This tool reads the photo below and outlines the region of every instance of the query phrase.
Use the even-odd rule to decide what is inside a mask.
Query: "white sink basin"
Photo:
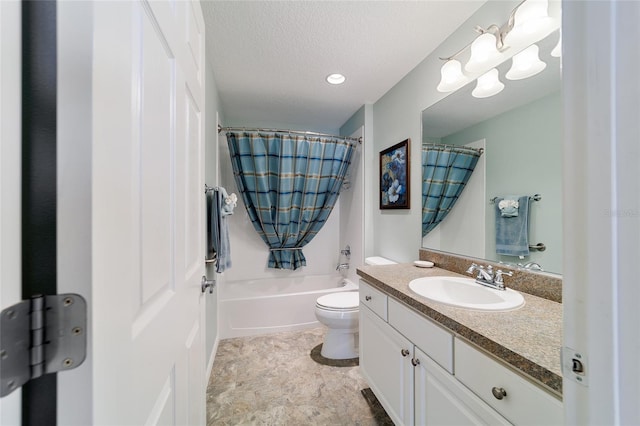
[[[437,277],[425,277],[412,280],[409,284],[409,288],[417,294],[433,301],[457,307],[489,311],[501,311],[514,310],[524,305],[524,299],[521,294],[511,289],[497,290],[476,283],[474,279],[458,277],[439,276]]]

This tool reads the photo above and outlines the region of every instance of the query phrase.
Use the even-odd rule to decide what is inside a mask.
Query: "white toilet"
[[[332,293],[318,298],[316,303],[315,314],[319,322],[328,327],[323,344],[321,352],[322,357],[330,359],[350,359],[358,357],[359,299],[359,293],[354,291]],[[365,259],[365,264],[372,265],[394,264],[394,262],[381,257],[370,257]]]

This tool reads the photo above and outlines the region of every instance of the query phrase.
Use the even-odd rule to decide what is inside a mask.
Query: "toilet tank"
[[[378,256],[374,256],[372,257],[367,257],[365,260],[365,264],[368,265],[388,265],[394,264],[398,263],[386,258]]]

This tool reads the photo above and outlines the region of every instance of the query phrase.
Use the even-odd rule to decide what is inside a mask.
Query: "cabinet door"
[[[415,425],[509,425],[510,423],[469,390],[430,358],[416,346],[414,359],[420,361],[415,370]]]
[[[413,425],[413,367],[411,363],[413,345],[368,308],[361,305],[360,312],[360,369],[363,376],[380,402],[396,425]]]
[[[457,379],[498,412],[515,424],[522,425],[563,425],[563,406],[562,402],[494,359],[477,349],[468,342],[455,338],[455,372]],[[501,388],[505,396],[497,399],[493,392],[494,388]]]

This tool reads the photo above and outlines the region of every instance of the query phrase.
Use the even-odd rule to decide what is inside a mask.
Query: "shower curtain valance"
[[[472,173],[483,150],[464,147],[457,147],[449,145],[431,144],[423,144],[422,149],[422,237],[426,236],[433,229],[447,216],[457,201]]]
[[[251,132],[230,132],[226,133],[235,180],[242,197],[250,219],[255,229],[270,249],[268,264],[270,268],[295,270],[306,264],[306,259],[301,249],[312,240],[325,223],[335,204],[354,151],[356,142],[348,139],[275,133]]]

